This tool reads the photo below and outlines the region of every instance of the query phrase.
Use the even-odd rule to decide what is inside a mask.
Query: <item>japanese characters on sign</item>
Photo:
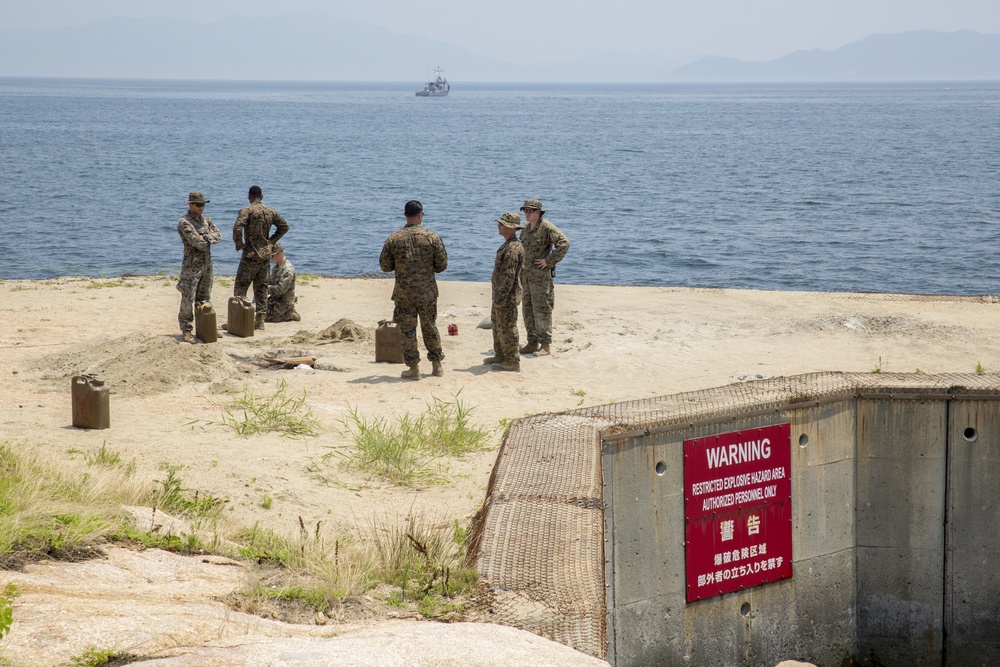
[[[792,577],[791,453],[790,422],[761,428],[727,433],[684,441],[684,485],[685,501],[687,602]]]

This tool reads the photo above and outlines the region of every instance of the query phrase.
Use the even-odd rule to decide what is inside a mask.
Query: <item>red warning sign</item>
[[[790,423],[693,439],[684,441],[684,471],[687,598],[688,602],[792,577],[791,450]]]

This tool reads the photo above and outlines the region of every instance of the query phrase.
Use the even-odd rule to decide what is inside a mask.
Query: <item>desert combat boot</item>
[[[433,360],[432,363],[432,375],[436,377],[441,377],[445,374],[440,360]]]
[[[539,348],[539,342],[529,342],[519,350],[521,354],[530,354],[536,352]]]
[[[495,363],[491,364],[491,370],[502,371],[520,372],[520,366],[519,362],[515,361],[504,361],[506,362]]]
[[[255,321],[254,330],[265,330],[265,319],[266,313],[258,312],[255,315]]]
[[[401,373],[401,378],[407,379],[420,380],[421,376],[419,368],[419,363],[418,363],[411,366],[406,370]]]
[[[550,356],[550,343],[541,343],[537,353],[540,356]]]

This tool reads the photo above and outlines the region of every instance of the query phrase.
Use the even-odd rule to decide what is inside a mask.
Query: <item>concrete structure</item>
[[[484,581],[493,588],[498,620],[542,634],[609,661],[615,667],[654,665],[773,665],[790,657],[820,665],[1000,665],[1000,486],[994,478],[1000,468],[1000,377],[980,375],[947,376],[825,373],[739,384],[723,388],[518,420],[505,440],[474,533],[472,555]],[[788,422],[792,425],[793,578],[690,603],[686,603],[683,441],[688,439]]]

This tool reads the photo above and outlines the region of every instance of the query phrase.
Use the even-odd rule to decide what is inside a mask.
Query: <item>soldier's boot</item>
[[[550,343],[541,343],[539,349],[537,353],[540,356],[550,356]]]
[[[515,361],[506,361],[508,362],[494,363],[490,366],[494,370],[501,371],[520,372],[520,366],[519,362]]]
[[[490,365],[494,363],[498,363],[502,360],[498,357],[496,356],[492,356],[483,360],[483,364],[486,365]]]
[[[182,338],[183,342],[188,343],[194,343],[195,339],[194,334],[190,331],[182,331]]]
[[[411,366],[406,370],[401,373],[401,378],[418,380],[421,379],[421,376],[419,368],[419,362]]]
[[[434,360],[436,361],[432,361],[432,375],[436,377],[442,377],[444,374],[444,372],[441,361]]]
[[[298,311],[293,310],[289,315],[289,321],[293,321],[297,322],[301,320],[300,315],[296,312]]]
[[[520,348],[520,354],[530,354],[536,352],[539,348],[539,342],[528,342],[524,347]]]
[[[266,313],[255,313],[255,321],[254,330],[265,330],[265,321]]]

